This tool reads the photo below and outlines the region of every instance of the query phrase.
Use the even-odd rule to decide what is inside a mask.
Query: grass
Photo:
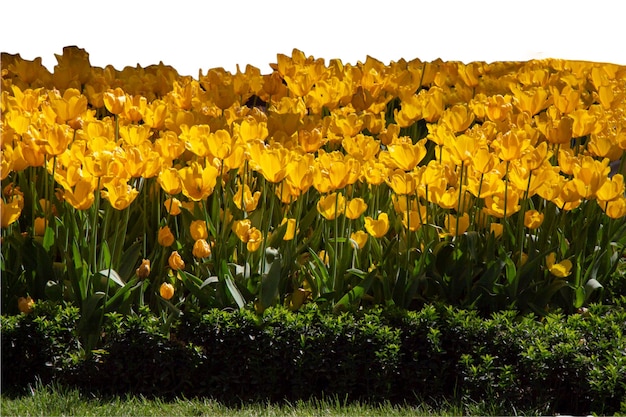
[[[405,416],[409,415],[432,416],[525,414],[539,415],[537,410],[526,412],[505,409],[496,404],[476,403],[458,405],[445,403],[435,405],[401,406],[388,403],[372,404],[349,402],[337,398],[332,399],[301,401],[293,403],[274,404],[266,403],[245,404],[235,407],[227,406],[214,400],[206,399],[187,399],[181,398],[171,401],[133,397],[94,398],[81,394],[78,390],[52,386],[39,386],[31,390],[30,395],[14,397],[2,395],[0,406],[0,415],[5,416],[132,416],[258,416],[296,416],[300,417],[313,416]]]

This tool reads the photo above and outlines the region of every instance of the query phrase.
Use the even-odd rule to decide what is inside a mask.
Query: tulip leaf
[[[131,279],[134,275],[135,271],[135,263],[140,256],[142,248],[142,241],[136,241],[124,251],[119,261],[119,265],[117,269],[120,277],[127,279]]]
[[[125,285],[124,281],[116,271],[112,269],[107,269],[99,271],[99,274],[107,278],[115,283],[121,287]]]
[[[241,293],[237,287],[233,279],[227,264],[224,259],[221,266],[223,277],[227,287],[231,295],[237,304],[241,310],[245,305],[245,301]]]
[[[377,272],[376,270],[373,270],[367,274],[360,283],[347,293],[336,303],[334,307],[335,311],[338,311],[344,309],[358,301],[366,294],[370,287],[372,283]]]
[[[600,282],[599,282],[595,279],[591,278],[593,279],[589,279],[585,285],[585,291],[586,295],[585,300],[588,300],[590,296],[594,291],[602,289],[603,287]]]
[[[262,277],[262,281],[260,289],[260,301],[263,308],[271,306],[278,297],[279,293],[279,288],[281,276],[281,260],[278,255],[271,264],[268,272]]]
[[[42,243],[43,247],[46,251],[49,251],[52,246],[54,245],[55,237],[54,231],[51,227],[47,226],[45,230]]]
[[[211,276],[204,280],[202,284],[201,284],[199,288],[201,289],[208,285],[215,283],[217,283],[219,280],[217,276]]]

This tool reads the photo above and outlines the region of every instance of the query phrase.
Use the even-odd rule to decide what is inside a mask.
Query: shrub
[[[431,401],[487,401],[498,405],[503,410],[539,410],[543,413],[606,414],[626,411],[626,312],[622,307],[595,305],[574,315],[522,316],[513,311],[495,313],[486,319],[475,312],[442,305],[428,305],[418,311],[378,308],[331,314],[311,304],[296,313],[283,307],[270,307],[261,314],[245,309],[229,311],[213,309],[202,313],[190,311],[171,324],[172,334],[167,337],[161,320],[144,308],[132,316],[106,315],[103,340],[99,348],[77,361],[81,351],[75,337],[78,320],[77,309],[40,303],[31,314],[2,318],[2,387],[23,389],[38,378],[45,383],[56,381],[102,395],[129,394],[170,398],[174,396],[209,397],[230,404],[254,401],[293,401],[330,396],[349,400],[416,404]]]
[[[2,365],[2,379],[1,384],[2,392],[15,393],[23,392],[29,385],[39,380],[43,383],[48,383],[57,377],[76,358],[80,351],[76,329],[79,318],[78,309],[70,306],[55,305],[49,302],[35,303],[32,313],[7,316],[2,316],[0,320],[2,331],[1,345]]]

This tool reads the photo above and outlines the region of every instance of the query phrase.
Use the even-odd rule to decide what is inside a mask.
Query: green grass
[[[161,416],[277,416],[296,416],[300,417],[313,416],[398,416],[418,415],[423,416],[450,416],[465,415],[540,414],[537,410],[526,413],[518,410],[507,410],[495,404],[476,403],[457,405],[446,403],[437,405],[401,406],[386,403],[373,405],[362,403],[347,402],[339,399],[300,401],[294,403],[272,404],[267,403],[245,404],[236,407],[226,406],[216,401],[207,399],[178,399],[170,401],[148,399],[143,397],[131,397],[95,398],[86,396],[75,390],[56,387],[37,387],[31,391],[30,395],[15,397],[1,396],[0,415],[5,416]]]

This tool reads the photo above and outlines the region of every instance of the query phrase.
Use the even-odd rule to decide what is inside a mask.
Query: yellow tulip
[[[282,239],[286,241],[293,240],[296,234],[296,219],[294,218],[283,218],[282,222],[281,220],[281,225],[287,224],[285,225],[287,225],[285,233]]]
[[[354,198],[347,202],[345,209],[345,216],[350,219],[354,220],[360,217],[367,208],[368,206],[362,198],[358,197]]]
[[[521,88],[518,86],[512,84],[511,89],[514,96],[513,104],[520,110],[529,114],[530,116],[534,116],[546,108],[548,104],[548,97],[549,95],[547,90],[541,87]]]
[[[613,219],[618,219],[626,217],[626,197],[621,196],[615,199],[601,204],[601,207],[607,216]]]
[[[158,233],[157,240],[160,245],[164,247],[168,247],[172,245],[174,243],[175,239],[175,238],[169,227],[170,226],[164,226],[159,229]]]
[[[210,155],[209,141],[210,131],[210,126],[205,124],[193,125],[190,127],[183,123],[180,127],[181,131],[179,138],[184,144],[185,148],[199,157],[203,158]]]
[[[414,178],[412,174],[404,171],[400,169],[396,169],[396,170],[389,174],[389,176],[385,181],[393,191],[396,195],[402,195],[413,194],[416,189],[416,183]]]
[[[2,228],[7,228],[11,224],[18,220],[21,214],[24,204],[24,200],[22,196],[18,194],[13,196],[9,201],[5,203],[4,200],[0,199],[0,206],[1,224]]]
[[[470,218],[468,213],[464,213],[460,216],[449,214],[445,219],[445,227],[448,231],[450,235],[455,236],[461,235],[465,233],[469,227],[470,223]],[[456,228],[458,223],[458,229]]]
[[[582,198],[589,199],[595,196],[596,193],[608,179],[608,175],[610,170],[608,157],[601,161],[596,160],[589,156],[585,156],[580,159],[579,163],[575,163],[573,167],[574,183],[579,194]]]
[[[190,166],[178,170],[182,183],[182,193],[193,201],[199,201],[204,199],[211,195],[217,182],[218,170],[213,166],[202,167],[202,165],[197,162],[193,162]]]
[[[78,210],[85,210],[91,207],[95,199],[94,192],[96,187],[91,179],[81,178],[76,184],[73,189],[64,189],[63,198],[73,207]]]
[[[225,159],[231,154],[235,144],[234,140],[235,138],[231,136],[229,132],[223,129],[221,129],[213,133],[212,131],[208,136],[208,140],[207,142],[210,153],[215,157],[221,160]]]
[[[407,140],[399,139],[399,141],[388,146],[387,151],[381,152],[382,160],[388,160],[392,163],[394,167],[399,168],[405,171],[411,171],[426,155],[426,149],[425,147],[426,139],[423,139],[414,144],[409,139]],[[384,157],[388,154],[388,158]]]
[[[550,86],[549,89],[553,99],[554,105],[562,114],[568,114],[572,112],[579,107],[579,103],[581,92],[578,90],[574,89],[569,85],[565,85],[561,91],[556,86]]]
[[[359,230],[351,233],[350,239],[355,243],[357,247],[356,249],[363,249],[368,240],[369,234],[363,230]]]
[[[191,222],[189,227],[190,233],[194,241],[201,239],[208,239],[208,232],[207,228],[206,221],[202,220],[195,220]]]
[[[417,210],[413,210],[413,209],[403,212],[403,216],[402,223],[404,227],[413,232],[418,230],[422,225],[427,223],[427,211],[425,206],[420,205]]]
[[[439,122],[447,125],[453,132],[457,133],[466,131],[474,121],[474,112],[473,114],[466,104],[456,104],[455,105],[446,109],[442,114]]]
[[[179,194],[182,190],[182,183],[179,171],[174,168],[167,168],[162,171],[158,174],[157,181],[161,187],[167,194],[174,195]]]
[[[292,158],[289,162],[287,168],[286,182],[290,184],[295,189],[303,193],[307,191],[313,184],[314,163],[315,159],[314,155],[308,153],[300,156],[294,153],[293,152]]]
[[[345,137],[342,141],[342,146],[347,154],[361,161],[372,160],[380,150],[380,144],[371,136],[367,136],[360,133],[352,137]]]
[[[250,188],[247,184],[243,184],[243,188],[240,183],[237,188],[237,192],[233,195],[233,201],[236,207],[241,210],[249,213],[253,211],[257,208],[261,195],[260,191],[255,191],[253,195]]]
[[[501,237],[504,229],[504,225],[500,223],[491,223],[490,226],[490,233],[493,233],[496,238],[497,238]]]
[[[175,290],[174,289],[173,285],[167,282],[163,282],[165,283],[162,283],[159,289],[159,293],[162,298],[166,300],[170,300],[174,295]]]
[[[389,222],[387,213],[384,212],[379,214],[377,219],[373,219],[372,217],[368,216],[365,217],[365,228],[369,234],[376,238],[380,238],[384,236],[387,232],[389,228]]]
[[[53,156],[58,156],[67,150],[69,145],[74,137],[74,130],[67,125],[63,124],[58,124],[50,125],[44,124],[41,129],[43,139],[37,141],[42,146],[47,154]]]
[[[47,221],[48,220],[43,217],[36,217],[34,221],[33,229],[35,237],[36,236],[43,236],[45,232],[45,230],[47,226]]]
[[[32,312],[35,303],[33,299],[29,296],[25,297],[19,297],[18,300],[18,308],[20,312],[24,314],[28,314]]]
[[[508,217],[520,210],[519,199],[519,193],[516,191],[509,188],[506,195],[506,201],[505,198],[505,192],[497,193],[486,197],[484,201],[485,203],[485,210],[488,214],[499,218]]]
[[[127,145],[138,146],[149,140],[151,133],[150,129],[144,125],[125,125],[119,127],[119,134],[123,142],[127,144]]]
[[[341,193],[335,192],[322,197],[318,200],[317,207],[318,212],[327,220],[331,220],[335,219],[339,215],[344,213],[346,204],[345,199]]]
[[[176,216],[180,214],[182,205],[180,201],[176,198],[169,198],[164,201],[164,205],[169,215]]]
[[[557,277],[561,278],[565,278],[571,274],[571,270],[573,266],[571,261],[567,259],[555,264],[556,254],[553,252],[546,257],[546,265],[551,274]]]
[[[536,229],[541,226],[544,219],[544,214],[539,212],[536,210],[529,210],[524,213],[524,224],[527,228],[532,229]]]
[[[248,234],[248,239],[246,243],[246,247],[249,252],[253,252],[257,251],[260,247],[263,241],[263,236],[260,230],[255,227],[251,227]]]
[[[139,191],[127,183],[126,180],[117,177],[106,183],[105,186],[106,190],[101,191],[102,197],[108,200],[112,207],[118,210],[122,210],[128,207],[132,203],[139,193]]]
[[[111,113],[117,115],[124,111],[124,104],[128,98],[126,94],[120,87],[114,89],[110,89],[103,94],[103,98],[106,109]]]
[[[168,264],[172,270],[176,271],[180,270],[184,270],[185,266],[184,260],[182,258],[178,252],[179,251],[173,251],[170,255],[168,259]]]
[[[597,199],[603,201],[610,201],[618,198],[624,195],[625,191],[624,178],[622,174],[616,174],[608,180],[603,182],[603,183],[598,189],[596,193]]]
[[[148,259],[143,259],[140,265],[136,270],[136,274],[140,279],[144,279],[148,277],[150,273],[151,269],[150,268],[150,260]]]
[[[286,168],[290,158],[290,151],[281,147],[272,147],[262,150],[260,153],[257,160],[253,161],[253,164],[256,165],[256,169],[259,170],[266,180],[272,183],[278,183],[285,177],[287,172]]]
[[[192,253],[194,257],[199,258],[205,258],[211,255],[211,248],[208,242],[204,239],[199,239],[197,240],[196,240],[193,246]]]

